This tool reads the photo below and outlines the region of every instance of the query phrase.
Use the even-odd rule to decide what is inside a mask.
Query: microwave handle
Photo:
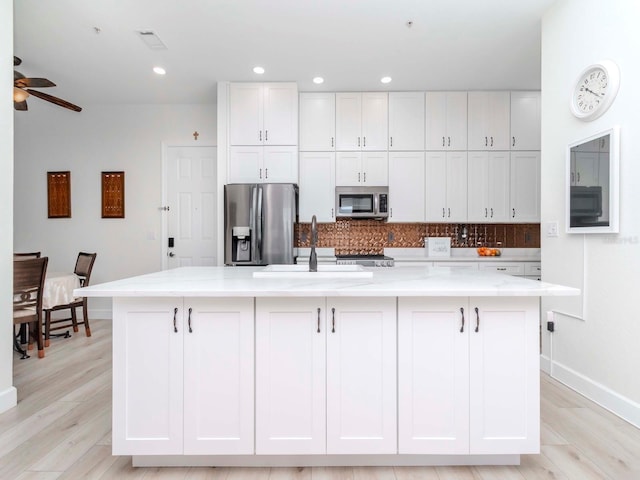
[[[377,215],[379,212],[379,196],[378,194],[374,194],[373,197],[373,213]]]

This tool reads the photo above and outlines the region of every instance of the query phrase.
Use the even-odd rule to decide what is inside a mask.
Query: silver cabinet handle
[[[451,141],[450,137],[447,137],[448,141],[448,145],[446,146],[450,147],[451,145]]]
[[[442,145],[444,148],[445,144],[445,138],[443,135],[442,140]]]
[[[515,141],[516,143],[515,137],[514,135],[512,138],[512,147],[515,147]]]
[[[494,144],[493,139],[493,138],[491,135],[490,139],[491,137],[491,141],[490,146],[493,147],[493,142]]]
[[[464,308],[462,307],[460,308],[461,318],[461,322],[460,333],[463,333],[464,331],[464,325],[465,321],[464,314]]]
[[[332,308],[332,333],[335,333],[335,308]]]
[[[262,132],[260,129],[259,134],[259,141],[262,142]]]
[[[488,137],[485,136],[485,147],[489,146],[488,145]]]
[[[512,211],[512,218],[515,218],[515,208],[513,208]]]
[[[265,142],[269,141],[268,140],[268,130],[265,130]]]
[[[485,206],[485,218],[487,218],[488,214],[487,208]]]
[[[362,173],[358,172],[358,183],[360,183],[361,179],[361,174]]]
[[[490,208],[490,217],[493,218],[493,208]]]
[[[331,218],[334,218],[334,208],[332,208],[331,211]]]
[[[174,309],[173,323],[174,329],[174,333],[176,333],[178,332],[177,327],[177,315],[178,309],[176,306]]]
[[[191,325],[191,319],[192,309],[191,306],[188,310],[188,325],[189,333],[192,333],[193,331]]]
[[[480,321],[479,316],[479,311],[478,307],[475,307],[476,319],[476,323],[475,332],[478,332],[479,330],[479,325]]]
[[[580,182],[580,172],[578,172],[576,173],[577,177],[577,182]]]
[[[366,147],[366,137],[367,136],[363,137],[363,147]]]
[[[393,145],[393,139],[391,135],[390,140],[390,147],[394,146]]]
[[[259,171],[259,178],[262,179],[262,168],[260,168]]]
[[[269,169],[265,168],[265,179],[268,179],[268,170]]]
[[[331,147],[334,147],[334,137],[331,137]]]
[[[362,146],[360,144],[360,137],[359,136],[357,137],[358,147]]]
[[[363,175],[363,183],[366,183],[366,172],[364,172]]]
[[[319,333],[321,332],[320,327],[320,321],[321,308],[318,307],[317,310],[317,333]]]
[[[451,213],[450,208],[446,209],[448,210],[448,218],[450,218],[451,217]]]
[[[390,211],[390,216],[393,217],[393,210],[391,206]]]
[[[446,217],[445,213],[445,209],[443,206],[442,212],[443,210],[442,217],[444,218]]]

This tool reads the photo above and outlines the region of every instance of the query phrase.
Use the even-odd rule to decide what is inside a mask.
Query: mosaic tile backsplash
[[[336,255],[357,254],[383,254],[384,248],[424,248],[424,237],[451,237],[452,248],[468,248],[482,245],[505,248],[540,248],[540,224],[473,224],[389,223],[373,220],[362,220],[342,219],[332,223],[318,224],[318,247],[334,248]],[[296,247],[310,247],[310,224],[296,224],[295,235]]]

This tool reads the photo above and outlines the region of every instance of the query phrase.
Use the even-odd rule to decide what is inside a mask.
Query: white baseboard
[[[17,390],[13,385],[0,393],[0,413],[2,413],[17,405]]]
[[[544,355],[540,355],[540,368],[543,372],[548,374],[551,375],[551,362],[550,358]]]
[[[623,396],[603,385],[575,371],[568,367],[557,362],[550,362],[548,358],[541,356],[541,369],[549,374],[553,378],[564,384],[599,405],[640,429],[640,405],[632,400]]]

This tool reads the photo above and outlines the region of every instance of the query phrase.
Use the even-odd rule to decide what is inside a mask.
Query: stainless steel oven
[[[336,217],[384,219],[388,217],[389,206],[388,197],[388,187],[336,187]]]

